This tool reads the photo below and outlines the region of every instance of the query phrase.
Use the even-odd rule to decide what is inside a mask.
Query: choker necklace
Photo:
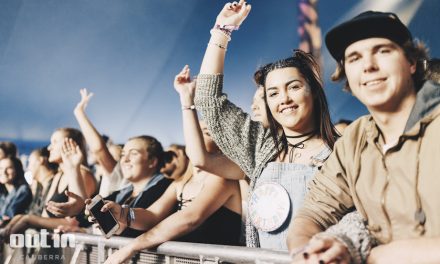
[[[305,137],[311,135],[315,133],[314,129],[313,131],[307,132],[309,133],[302,134],[295,136],[289,136],[285,135],[287,139],[288,138],[300,138]]]
[[[289,154],[289,163],[293,163],[294,159],[298,158],[302,155],[299,153],[298,153],[294,155],[295,149],[304,149],[305,147],[304,141],[305,142],[309,140],[315,136],[314,131],[311,132],[303,135],[310,135],[310,136],[303,140],[297,143],[293,144],[287,142],[288,146],[292,148],[290,149]]]

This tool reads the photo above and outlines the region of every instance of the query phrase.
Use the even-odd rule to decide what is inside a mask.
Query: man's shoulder
[[[364,132],[372,127],[374,121],[373,120],[371,115],[365,115],[358,118],[351,123],[344,131],[344,136],[343,134],[344,141],[353,141],[353,140],[357,141],[363,132]]]

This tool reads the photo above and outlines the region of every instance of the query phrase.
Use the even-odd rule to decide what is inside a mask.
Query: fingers
[[[251,5],[247,3],[243,0],[240,1],[240,5],[241,9],[238,12],[239,16],[241,16],[242,17],[242,21],[244,21],[249,14],[251,9]]]
[[[80,88],[80,94],[83,101],[85,99],[87,101],[95,94],[91,93],[88,93],[88,92],[86,88],[82,88],[81,90]]]
[[[332,240],[327,238],[321,238],[315,237],[311,239],[311,240],[305,251],[306,253],[311,254],[317,253],[323,251],[327,249],[331,246],[332,242]]]
[[[350,259],[351,258],[347,249],[343,244],[339,243],[335,243],[335,244],[323,253],[321,254],[320,259],[321,260],[325,263],[333,262],[338,263],[349,263]]]
[[[62,152],[63,152],[67,154],[72,152],[75,151],[79,150],[79,147],[73,139],[69,138],[64,138],[64,143],[62,147]]]
[[[105,201],[105,205],[101,208],[101,212],[105,212],[112,209],[115,209],[119,206],[115,203],[110,201]]]
[[[64,211],[57,207],[53,206],[49,204],[48,204],[46,208],[46,210],[50,212],[54,215],[58,217],[60,217],[64,216],[65,211]]]
[[[83,198],[75,193],[71,192],[67,190],[65,191],[65,195],[76,200],[82,200]],[[88,200],[90,200],[89,198]]]

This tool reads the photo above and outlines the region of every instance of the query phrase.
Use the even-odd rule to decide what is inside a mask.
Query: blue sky
[[[173,77],[185,64],[189,64],[196,75],[209,38],[209,29],[213,26],[217,13],[227,1],[207,0],[92,0],[31,0],[1,0],[0,8],[0,138],[27,140],[48,140],[53,130],[59,127],[77,127],[72,111],[80,98],[79,89],[85,87],[95,94],[90,103],[87,112],[99,131],[109,135],[117,142],[123,143],[131,136],[146,134],[155,136],[166,145],[174,142],[182,143],[180,103],[172,85]],[[296,31],[297,1],[280,0],[266,1],[250,1],[253,10],[238,32],[234,32],[227,53],[225,73],[225,91],[231,100],[248,112],[255,87],[252,82],[252,74],[259,65],[288,56],[293,48],[299,46]],[[323,33],[342,19],[369,8],[386,11],[392,10],[403,16],[410,17],[409,26],[414,35],[427,42],[430,47],[440,47],[440,38],[436,30],[440,25],[440,3],[434,0],[400,1],[386,1],[322,0],[317,4]],[[329,75],[335,66],[324,47],[323,52],[324,57],[326,90],[334,120],[341,118],[353,119],[367,112],[354,98],[340,91],[341,84],[330,84]],[[433,49],[430,54],[439,58],[440,51]],[[416,10],[413,17],[410,10]]]

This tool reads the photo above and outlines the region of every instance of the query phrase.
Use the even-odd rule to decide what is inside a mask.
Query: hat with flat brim
[[[341,61],[344,56],[345,51],[348,46],[357,41],[369,38],[380,37],[389,39],[400,45],[409,40],[412,40],[412,36],[408,29],[394,13],[389,13],[372,11],[368,11],[358,15],[350,20],[339,25],[330,30],[326,35],[325,39],[326,45],[330,53],[337,61]]]

